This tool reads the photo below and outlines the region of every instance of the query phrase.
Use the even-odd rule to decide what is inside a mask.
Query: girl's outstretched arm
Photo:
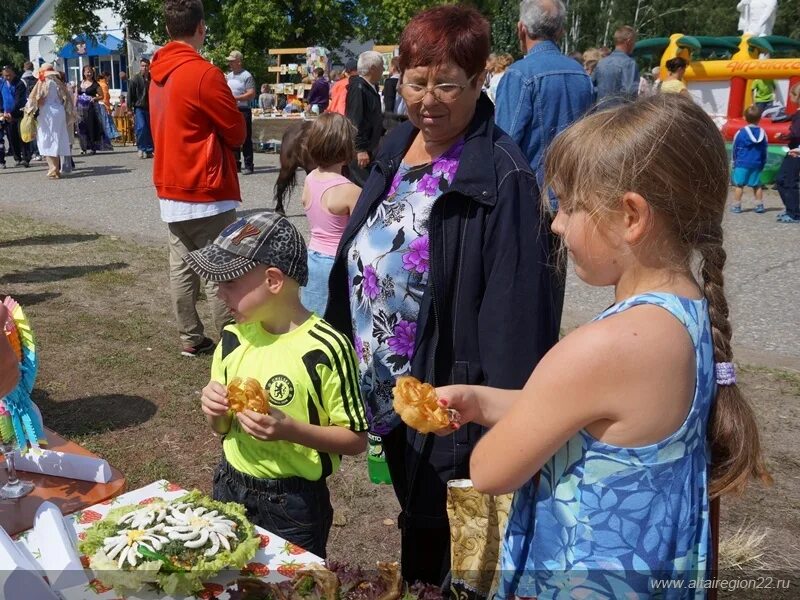
[[[471,458],[471,477],[477,489],[494,495],[516,490],[532,477],[558,450],[580,430],[588,427],[594,437],[613,445],[636,447],[655,443],[676,431],[686,419],[694,395],[696,363],[694,348],[683,324],[659,306],[637,306],[609,318],[587,324],[566,336],[542,359],[512,406],[476,446]]]
[[[491,494],[501,494],[516,490],[531,478],[553,454],[577,432],[590,423],[613,417],[612,411],[601,400],[608,386],[603,381],[609,362],[614,359],[612,344],[601,329],[590,325],[575,331],[554,347],[539,363],[522,391],[497,394],[500,406],[494,409],[489,408],[496,391],[480,389],[474,392],[478,400],[472,404],[481,407],[481,416],[491,416],[503,411],[503,415],[478,444],[471,457],[470,474],[476,489]],[[503,400],[510,400],[507,410],[502,409]],[[490,424],[487,417],[484,424]]]

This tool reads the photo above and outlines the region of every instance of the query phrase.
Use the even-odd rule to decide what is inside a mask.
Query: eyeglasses
[[[467,85],[451,83],[444,83],[431,86],[425,86],[417,84],[405,83],[398,85],[398,91],[408,104],[415,104],[422,101],[429,91],[431,92],[436,100],[443,103],[450,103],[455,101],[475,78],[475,74],[467,80]]]

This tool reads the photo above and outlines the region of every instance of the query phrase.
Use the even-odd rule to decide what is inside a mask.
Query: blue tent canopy
[[[96,41],[89,38],[76,38],[71,42],[67,44],[58,52],[58,56],[65,59],[76,59],[82,56],[104,56],[119,53],[124,41],[110,34],[101,34]],[[77,46],[80,44],[85,44],[85,51],[79,54]]]

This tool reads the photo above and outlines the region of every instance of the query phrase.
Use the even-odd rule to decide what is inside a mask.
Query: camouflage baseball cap
[[[224,229],[211,245],[187,254],[185,261],[201,277],[209,281],[218,282],[228,281],[239,278],[260,264],[279,268],[285,275],[294,279],[302,286],[306,285],[308,279],[307,252],[305,242],[300,233],[288,219],[272,211],[268,211],[239,219]]]

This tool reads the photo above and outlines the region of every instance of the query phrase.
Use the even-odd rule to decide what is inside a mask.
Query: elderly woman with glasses
[[[400,39],[400,82],[398,90],[407,105],[408,121],[395,128],[383,142],[339,246],[329,281],[330,295],[325,319],[354,342],[360,370],[360,385],[373,434],[381,436],[393,484],[401,508],[402,570],[405,580],[441,584],[449,569],[449,529],[446,508],[446,481],[469,477],[469,456],[484,429],[467,424],[448,436],[423,435],[405,426],[392,408],[392,389],[398,377],[409,374],[436,386],[463,382],[519,389],[537,362],[557,340],[559,326],[550,274],[549,236],[540,207],[539,189],[525,157],[511,139],[494,125],[493,104],[481,91],[490,44],[490,26],[474,8],[449,5],[424,11],[409,22]]]

